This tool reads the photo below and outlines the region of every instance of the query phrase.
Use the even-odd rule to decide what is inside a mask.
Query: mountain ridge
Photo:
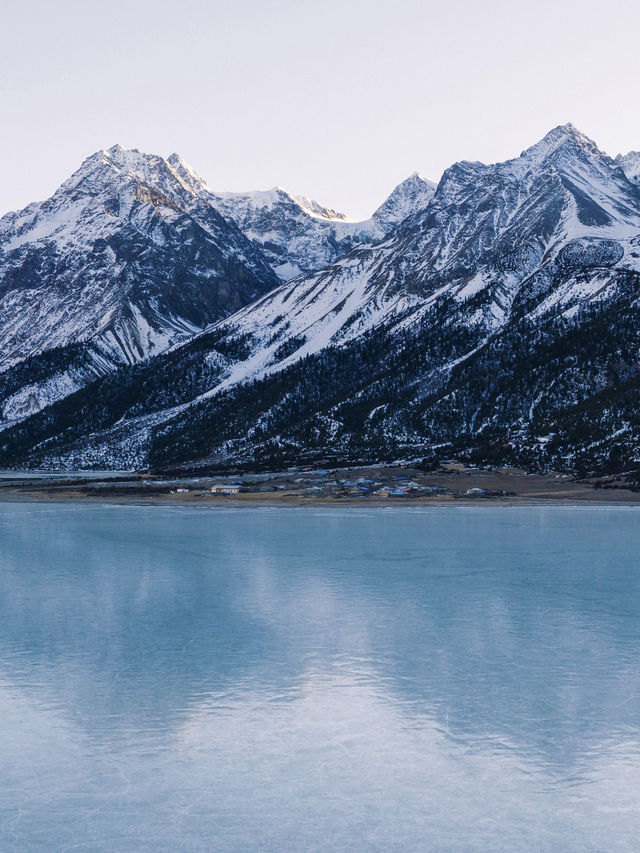
[[[201,201],[161,157],[115,147],[92,154],[48,199],[2,217],[0,224],[0,367],[4,372],[24,360],[51,350],[86,344],[85,365],[69,384],[74,388],[84,372],[89,377],[133,361],[144,359],[240,307],[278,282],[262,255],[237,227]],[[57,383],[61,391],[67,383],[62,378]]]
[[[359,221],[348,219],[345,215],[305,197],[295,195],[278,186],[270,190],[241,193],[212,193],[210,200],[222,214],[236,221],[245,234],[257,242],[265,253],[274,270],[283,281],[329,266],[356,248],[376,242],[411,213],[428,205],[435,188],[433,183],[415,173],[395,187],[391,194],[368,219]]]
[[[91,154],[50,198],[0,218],[0,389],[4,394],[0,412],[5,423],[24,417],[126,363],[144,360],[240,308],[279,283],[254,231],[243,230],[203,180],[177,153],[165,158],[116,145]],[[297,230],[307,231],[303,250],[320,267],[340,253],[333,229],[325,233],[322,226],[346,228],[342,252],[361,241],[357,228],[341,220],[341,215],[314,202],[279,189],[271,193],[272,203],[283,197],[296,214],[281,230],[282,252],[293,258]],[[26,359],[37,359],[39,383],[15,384],[26,375],[19,365]],[[68,351],[68,363],[54,354],[49,359],[53,372],[49,377],[42,374],[47,352]],[[372,230],[364,238],[374,239]]]
[[[329,265],[268,290],[251,303],[144,363],[125,367],[3,431],[3,462],[20,459],[29,464],[64,466],[166,465],[220,462],[249,464],[269,460],[274,464],[300,459],[423,456],[449,452],[477,461],[569,470],[631,464],[640,457],[640,422],[633,390],[640,387],[640,190],[621,165],[571,125],[560,126],[512,160],[490,165],[461,160],[446,170],[425,206],[420,203],[376,242],[361,244]]]

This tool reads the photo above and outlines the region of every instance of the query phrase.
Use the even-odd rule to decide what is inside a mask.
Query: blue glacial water
[[[640,847],[640,513],[634,508],[509,507],[402,509],[213,509],[0,503],[0,851],[41,851],[464,851],[637,851]]]

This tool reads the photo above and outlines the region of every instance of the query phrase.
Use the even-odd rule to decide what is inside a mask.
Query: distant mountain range
[[[397,186],[389,197],[368,220],[357,222],[349,220],[343,214],[324,207],[312,200],[291,194],[279,187],[264,192],[212,194],[209,199],[220,213],[236,222],[245,234],[260,245],[267,259],[280,278],[284,281],[329,266],[357,246],[378,241],[412,213],[427,206],[434,194],[436,185],[415,173]]]
[[[640,468],[640,153],[611,158],[570,124],[556,128],[514,160],[494,165],[463,161],[447,168],[437,186],[415,174],[399,185],[368,221],[354,223],[333,210],[279,188],[264,192],[216,193],[176,154],[165,159],[116,147],[94,154],[49,200],[0,218],[0,463],[4,466],[77,467],[168,467],[186,465],[279,465],[295,461],[465,458],[480,463],[599,473]]]

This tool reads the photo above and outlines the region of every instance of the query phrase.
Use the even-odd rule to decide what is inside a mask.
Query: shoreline
[[[245,473],[233,476],[195,475],[155,475],[125,472],[118,474],[79,472],[56,476],[54,472],[42,472],[42,476],[23,477],[20,472],[5,472],[0,479],[0,503],[23,502],[140,506],[221,507],[356,507],[531,506],[640,506],[640,491],[634,491],[618,480],[580,481],[562,473],[533,474],[517,469],[480,469],[449,462],[430,472],[403,465],[390,465],[326,470],[293,468],[286,471]],[[238,491],[227,495],[214,492],[228,486]]]
[[[291,497],[269,498],[260,496],[247,499],[201,496],[190,498],[154,495],[90,495],[74,493],[57,494],[35,491],[16,493],[0,493],[0,504],[23,503],[82,505],[108,505],[128,507],[152,507],[207,508],[211,509],[284,508],[374,508],[417,509],[457,507],[468,508],[562,506],[570,508],[595,507],[609,508],[614,507],[640,508],[640,500],[625,496],[614,499],[604,498],[517,497],[488,499],[476,498],[455,498],[451,499],[433,498],[389,499],[344,499]]]

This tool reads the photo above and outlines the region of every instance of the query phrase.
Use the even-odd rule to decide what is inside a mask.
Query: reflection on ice
[[[294,850],[633,850],[640,831],[640,668],[637,653],[640,625],[637,515],[625,509],[491,508],[416,511],[213,510],[5,505],[0,516],[0,702],[4,747],[0,753],[0,847],[7,850],[60,849],[80,843],[92,850],[271,849]]]

